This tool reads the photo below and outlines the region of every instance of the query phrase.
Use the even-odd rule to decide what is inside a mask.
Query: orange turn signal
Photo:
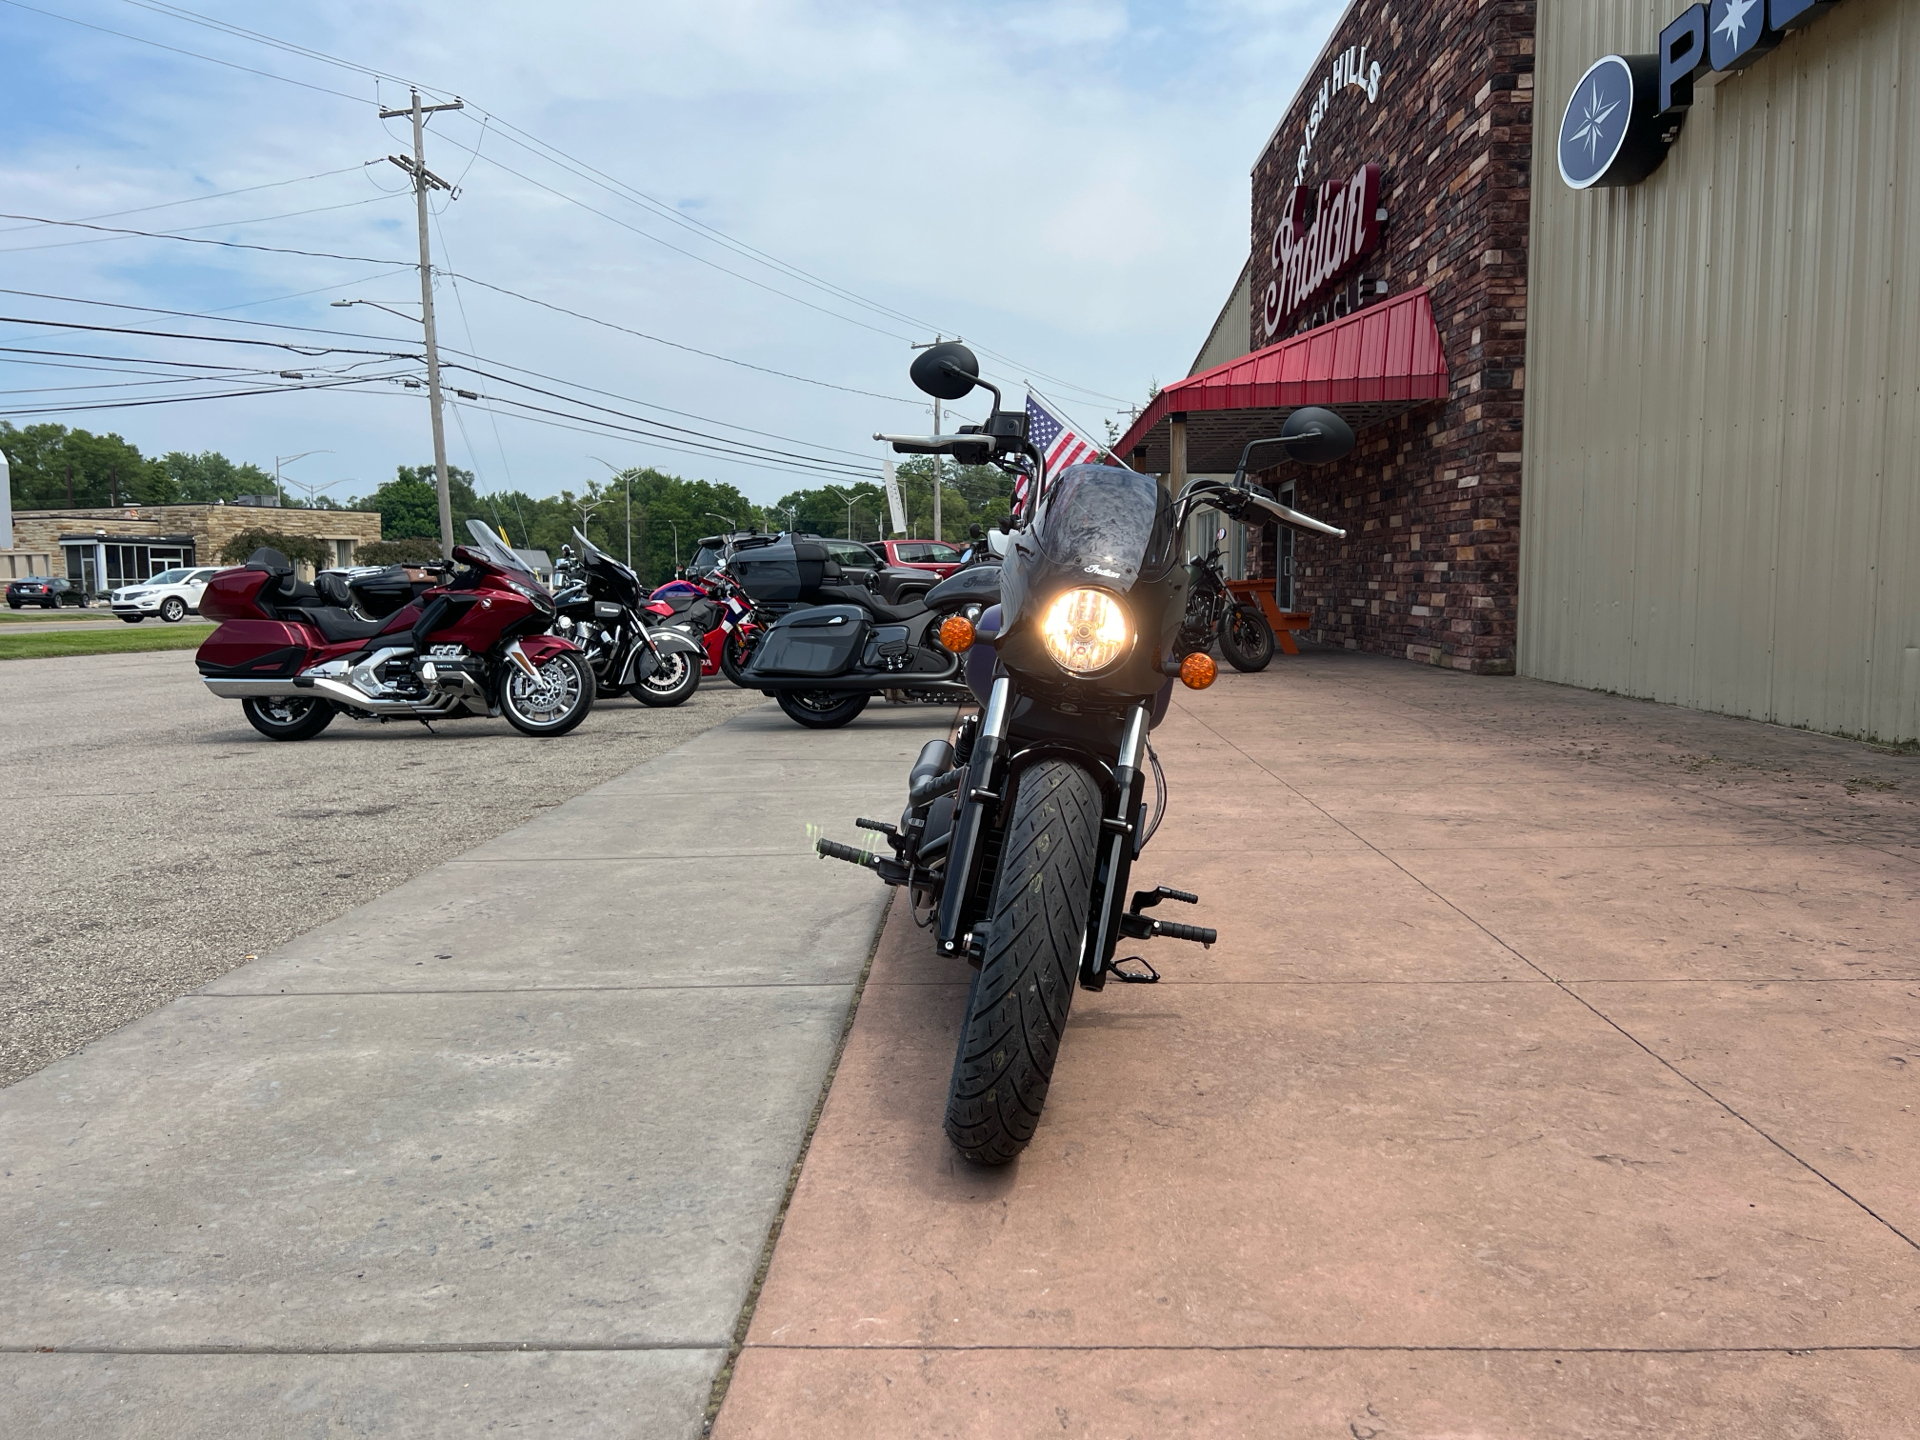
[[[1182,659],[1180,667],[1180,678],[1187,687],[1196,690],[1208,688],[1217,679],[1217,666],[1211,656],[1203,652],[1193,652]]]
[[[965,616],[956,614],[948,617],[941,623],[938,634],[940,642],[950,652],[958,654],[970,649],[976,638],[975,626]]]

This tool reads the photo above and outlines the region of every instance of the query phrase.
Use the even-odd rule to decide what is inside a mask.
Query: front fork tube
[[[966,901],[976,890],[980,834],[990,806],[997,806],[1002,797],[992,791],[1009,723],[1013,697],[1010,677],[1002,675],[993,681],[984,715],[968,764],[967,790],[958,799],[945,871],[946,881],[941,894],[937,926],[937,944],[942,955],[960,954],[962,940],[960,932]]]
[[[1120,916],[1136,846],[1144,781],[1143,766],[1149,722],[1148,707],[1144,704],[1135,707],[1128,717],[1114,775],[1115,813],[1103,818],[1101,844],[1105,851],[1103,882],[1095,892],[1096,913],[1092,933],[1082,953],[1079,980],[1084,989],[1103,990],[1108,966],[1117,943]]]

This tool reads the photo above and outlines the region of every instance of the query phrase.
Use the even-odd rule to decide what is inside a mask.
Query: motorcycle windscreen
[[[499,535],[477,519],[468,519],[467,526],[471,539],[471,547],[485,555],[490,562],[522,579],[543,593],[545,589],[533,574],[527,562],[505,544]]]
[[[1061,571],[1085,576],[1085,582],[1123,595],[1137,583],[1163,580],[1177,555],[1171,500],[1152,477],[1116,466],[1078,465],[1065,469],[1051,484],[1037,527],[1037,540],[1046,559]]]

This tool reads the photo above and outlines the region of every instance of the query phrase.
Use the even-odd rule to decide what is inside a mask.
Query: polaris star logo
[[[1607,56],[1591,65],[1574,90],[1562,121],[1559,139],[1559,166],[1563,178],[1570,187],[1581,191],[1602,182],[1620,154],[1627,137],[1635,95],[1634,76],[1626,61],[1620,56]]]

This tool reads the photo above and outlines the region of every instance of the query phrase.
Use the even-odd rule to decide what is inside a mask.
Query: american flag
[[[1027,400],[1030,440],[1045,457],[1047,472],[1054,473],[1070,465],[1096,462],[1102,453],[1030,394]],[[1016,509],[1025,508],[1031,478],[1023,474],[1016,482],[1014,497]]]

